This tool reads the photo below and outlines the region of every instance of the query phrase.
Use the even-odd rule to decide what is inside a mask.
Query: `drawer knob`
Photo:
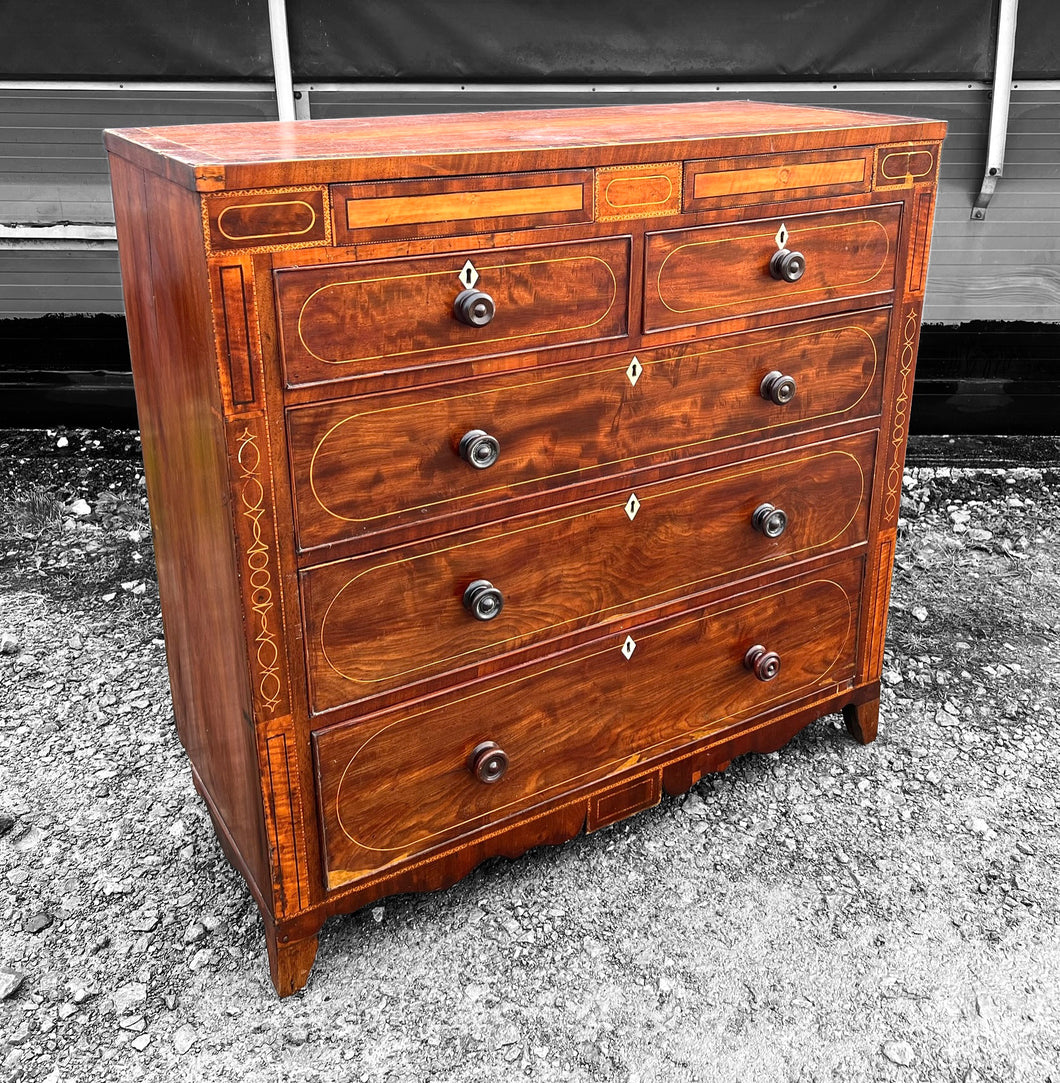
[[[782,248],[772,255],[769,266],[770,273],[775,279],[792,283],[797,281],[803,276],[806,265],[805,258],[802,253],[790,251]]]
[[[785,512],[770,503],[762,503],[752,512],[752,526],[768,538],[777,538],[783,534],[787,525],[787,517]]]
[[[745,653],[744,664],[746,668],[753,672],[756,678],[764,682],[772,680],[777,676],[780,670],[781,663],[779,655],[774,652],[769,652],[761,645],[754,645]]]
[[[760,386],[760,392],[762,397],[778,405],[786,405],[794,398],[796,390],[796,383],[793,377],[783,374],[779,371],[774,370],[766,374]]]
[[[504,603],[502,592],[487,580],[474,580],[466,589],[463,595],[463,604],[476,620],[487,621],[494,619],[501,611]]]
[[[458,449],[461,457],[475,469],[485,469],[495,464],[499,456],[500,449],[498,440],[483,430],[475,429],[469,431],[461,438]]]
[[[456,318],[467,325],[474,327],[482,327],[488,325],[494,317],[496,308],[493,298],[488,294],[482,291],[471,289],[466,289],[457,295],[453,304],[453,311]]]
[[[472,752],[469,763],[471,772],[478,781],[487,784],[493,784],[499,782],[505,774],[509,765],[508,755],[495,742],[487,741],[479,744]]]

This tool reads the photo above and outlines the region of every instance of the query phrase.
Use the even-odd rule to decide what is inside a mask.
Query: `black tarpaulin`
[[[693,82],[798,79],[806,80],[989,79],[994,66],[997,0],[793,0],[789,3],[737,0],[706,4],[680,0],[349,0],[287,0],[294,77],[309,81],[574,82]],[[140,0],[6,2],[0,39],[0,79],[269,79],[272,71],[266,0],[179,0],[150,4]],[[1060,5],[1054,0],[1020,0],[1016,78],[1055,78],[1060,72]]]

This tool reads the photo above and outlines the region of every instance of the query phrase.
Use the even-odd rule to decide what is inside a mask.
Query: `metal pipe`
[[[1018,0],[1001,0],[999,12],[992,101],[989,128],[986,166],[980,191],[974,202],[971,216],[973,220],[985,220],[988,206],[996,189],[998,180],[1003,174],[1009,114]]]
[[[270,33],[278,117],[279,121],[292,121],[296,119],[296,111],[290,57],[285,0],[269,0],[268,7],[269,11]]]

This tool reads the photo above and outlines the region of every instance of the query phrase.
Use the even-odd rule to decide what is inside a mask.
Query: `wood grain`
[[[208,246],[214,251],[306,246],[330,241],[330,217],[325,188],[269,188],[204,197],[203,209],[206,220]]]
[[[946,126],[941,122],[835,109],[740,101],[587,108],[291,122],[175,126],[162,129],[109,130],[104,138],[109,151],[199,190],[441,175],[454,175],[548,168],[571,168],[723,156],[768,149],[774,152],[943,138]]]
[[[818,303],[846,297],[864,297],[888,292],[894,288],[900,206],[893,204],[857,210],[770,218],[736,224],[648,234],[646,252],[644,328],[649,331],[730,318],[734,315],[780,309],[795,312]],[[789,232],[786,248],[804,254],[807,268],[801,280],[793,283],[772,279],[768,262],[779,247],[775,237],[783,224]]]
[[[526,349],[620,337],[627,328],[629,245],[624,238],[588,243],[464,252],[437,258],[287,269],[275,272],[285,373],[292,384],[365,374],[397,366],[420,366],[452,356],[475,357]],[[458,276],[469,259],[479,274],[476,288],[490,294],[496,304],[496,317],[485,327],[469,327],[453,316],[453,300],[464,288]]]
[[[874,737],[902,465],[942,123],[761,103],[712,104],[192,127],[107,133],[177,727],[222,846],[261,908],[273,982],[282,996],[305,985],[324,919],[396,892],[440,888],[484,861],[599,828],[684,788],[743,753],[773,751],[820,714],[843,708],[856,740]],[[494,323],[476,330],[455,322],[451,308],[468,258],[499,305]],[[473,621],[460,599],[474,578],[494,579],[507,599],[496,621]],[[781,223],[809,266],[799,283],[777,283],[767,273]],[[481,741],[497,741],[511,758],[507,774],[490,786],[471,775],[468,756]],[[463,433],[490,430],[502,447],[497,465],[476,472],[457,455]],[[755,506],[768,501],[788,513],[786,532],[769,540],[750,525]],[[743,663],[751,644],[780,652],[780,675],[762,682]],[[776,370],[795,378],[796,396],[782,407],[761,396],[762,377]]]
[[[214,815],[223,825],[259,898],[272,899],[257,752],[251,721],[253,715],[233,519],[228,505],[229,459],[221,420],[221,400],[198,202],[194,195],[119,159],[112,160],[112,177],[133,367],[175,717],[182,742],[205,789],[211,794]],[[156,290],[155,276],[168,287]]]
[[[834,196],[864,192],[870,188],[872,156],[868,148],[773,155],[748,156],[685,163],[686,187],[685,206],[690,209],[722,204],[728,207],[775,201],[781,195],[786,199],[805,199],[824,192]]]
[[[527,173],[332,186],[332,197],[335,208],[335,234],[337,243],[348,244],[363,240],[377,241],[389,237],[426,237],[481,233],[496,229],[510,229],[591,221],[593,217],[592,170],[571,170],[555,172]]]
[[[874,432],[636,489],[637,510],[630,520],[630,490],[539,514],[383,554],[327,564],[302,573],[311,708],[318,712],[444,673],[453,674],[498,655],[545,643],[594,626],[605,628],[667,602],[699,593],[721,581],[804,559],[826,549],[841,549],[866,539],[868,518],[868,477],[877,441]],[[504,609],[491,621],[476,621],[460,601],[470,582],[485,578],[504,593]],[[787,512],[788,526],[780,538],[768,539],[751,527],[754,508],[767,501]]]
[[[559,500],[558,489],[637,466],[701,453],[729,437],[757,438],[805,427],[878,414],[890,311],[878,309],[781,329],[722,338],[676,349],[628,352],[597,361],[451,384],[431,395],[421,391],[344,399],[287,411],[299,544],[306,549],[403,525],[428,533],[442,517],[455,526],[452,516],[524,495],[541,494],[541,502]],[[499,462],[487,470],[475,470],[457,454],[461,437],[474,428],[489,432],[501,443]],[[796,379],[796,397],[779,407],[760,394],[763,377],[776,369]]]
[[[707,611],[693,609],[670,621],[629,630],[637,645],[628,661],[620,649],[625,636],[619,633],[585,650],[473,691],[461,691],[439,702],[351,726],[339,726],[314,735],[329,884],[334,886],[438,843],[517,814],[556,793],[586,785],[724,726],[853,675],[854,636],[861,562],[833,567],[831,574],[783,584]],[[496,741],[510,755],[511,767],[498,785],[482,785],[469,772],[466,759],[482,740]],[[782,655],[782,669],[772,682],[759,682],[743,665],[744,652],[759,641]],[[601,703],[622,704],[619,711],[600,711]]]

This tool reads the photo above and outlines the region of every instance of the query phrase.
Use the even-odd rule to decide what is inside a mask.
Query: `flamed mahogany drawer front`
[[[433,395],[418,391],[364,397],[290,409],[287,416],[300,546],[306,549],[404,524],[427,530],[441,518],[519,496],[544,492],[624,468],[639,456],[693,454],[728,436],[772,435],[798,425],[873,416],[879,412],[889,310],[884,308],[669,349],[622,354],[577,365],[467,381]],[[494,461],[488,466],[474,464],[475,432]],[[771,373],[792,380],[793,385],[767,381]]]
[[[509,249],[491,249],[412,259],[283,268],[275,270],[283,361],[288,383],[294,385],[565,344],[594,341],[623,336],[627,329],[629,239],[619,238]]]
[[[644,329],[650,331],[704,323],[762,312],[795,309],[833,300],[884,293],[893,289],[901,205],[890,204],[859,209],[780,217],[648,234],[646,243]],[[781,250],[803,256],[801,266],[788,265],[789,281],[773,260]]]
[[[569,653],[417,705],[322,730],[313,736],[328,886],[334,888],[359,875],[498,822],[577,787],[587,785],[755,715],[849,680],[854,673],[855,629],[863,563],[859,559],[662,621],[613,634]],[[763,651],[747,659],[749,649],[759,646]],[[758,675],[747,663],[758,659]]]
[[[302,573],[302,585],[311,706],[318,712],[489,660],[507,652],[617,620],[707,589],[718,582],[865,540],[875,431],[612,494],[390,551],[318,566]]]

